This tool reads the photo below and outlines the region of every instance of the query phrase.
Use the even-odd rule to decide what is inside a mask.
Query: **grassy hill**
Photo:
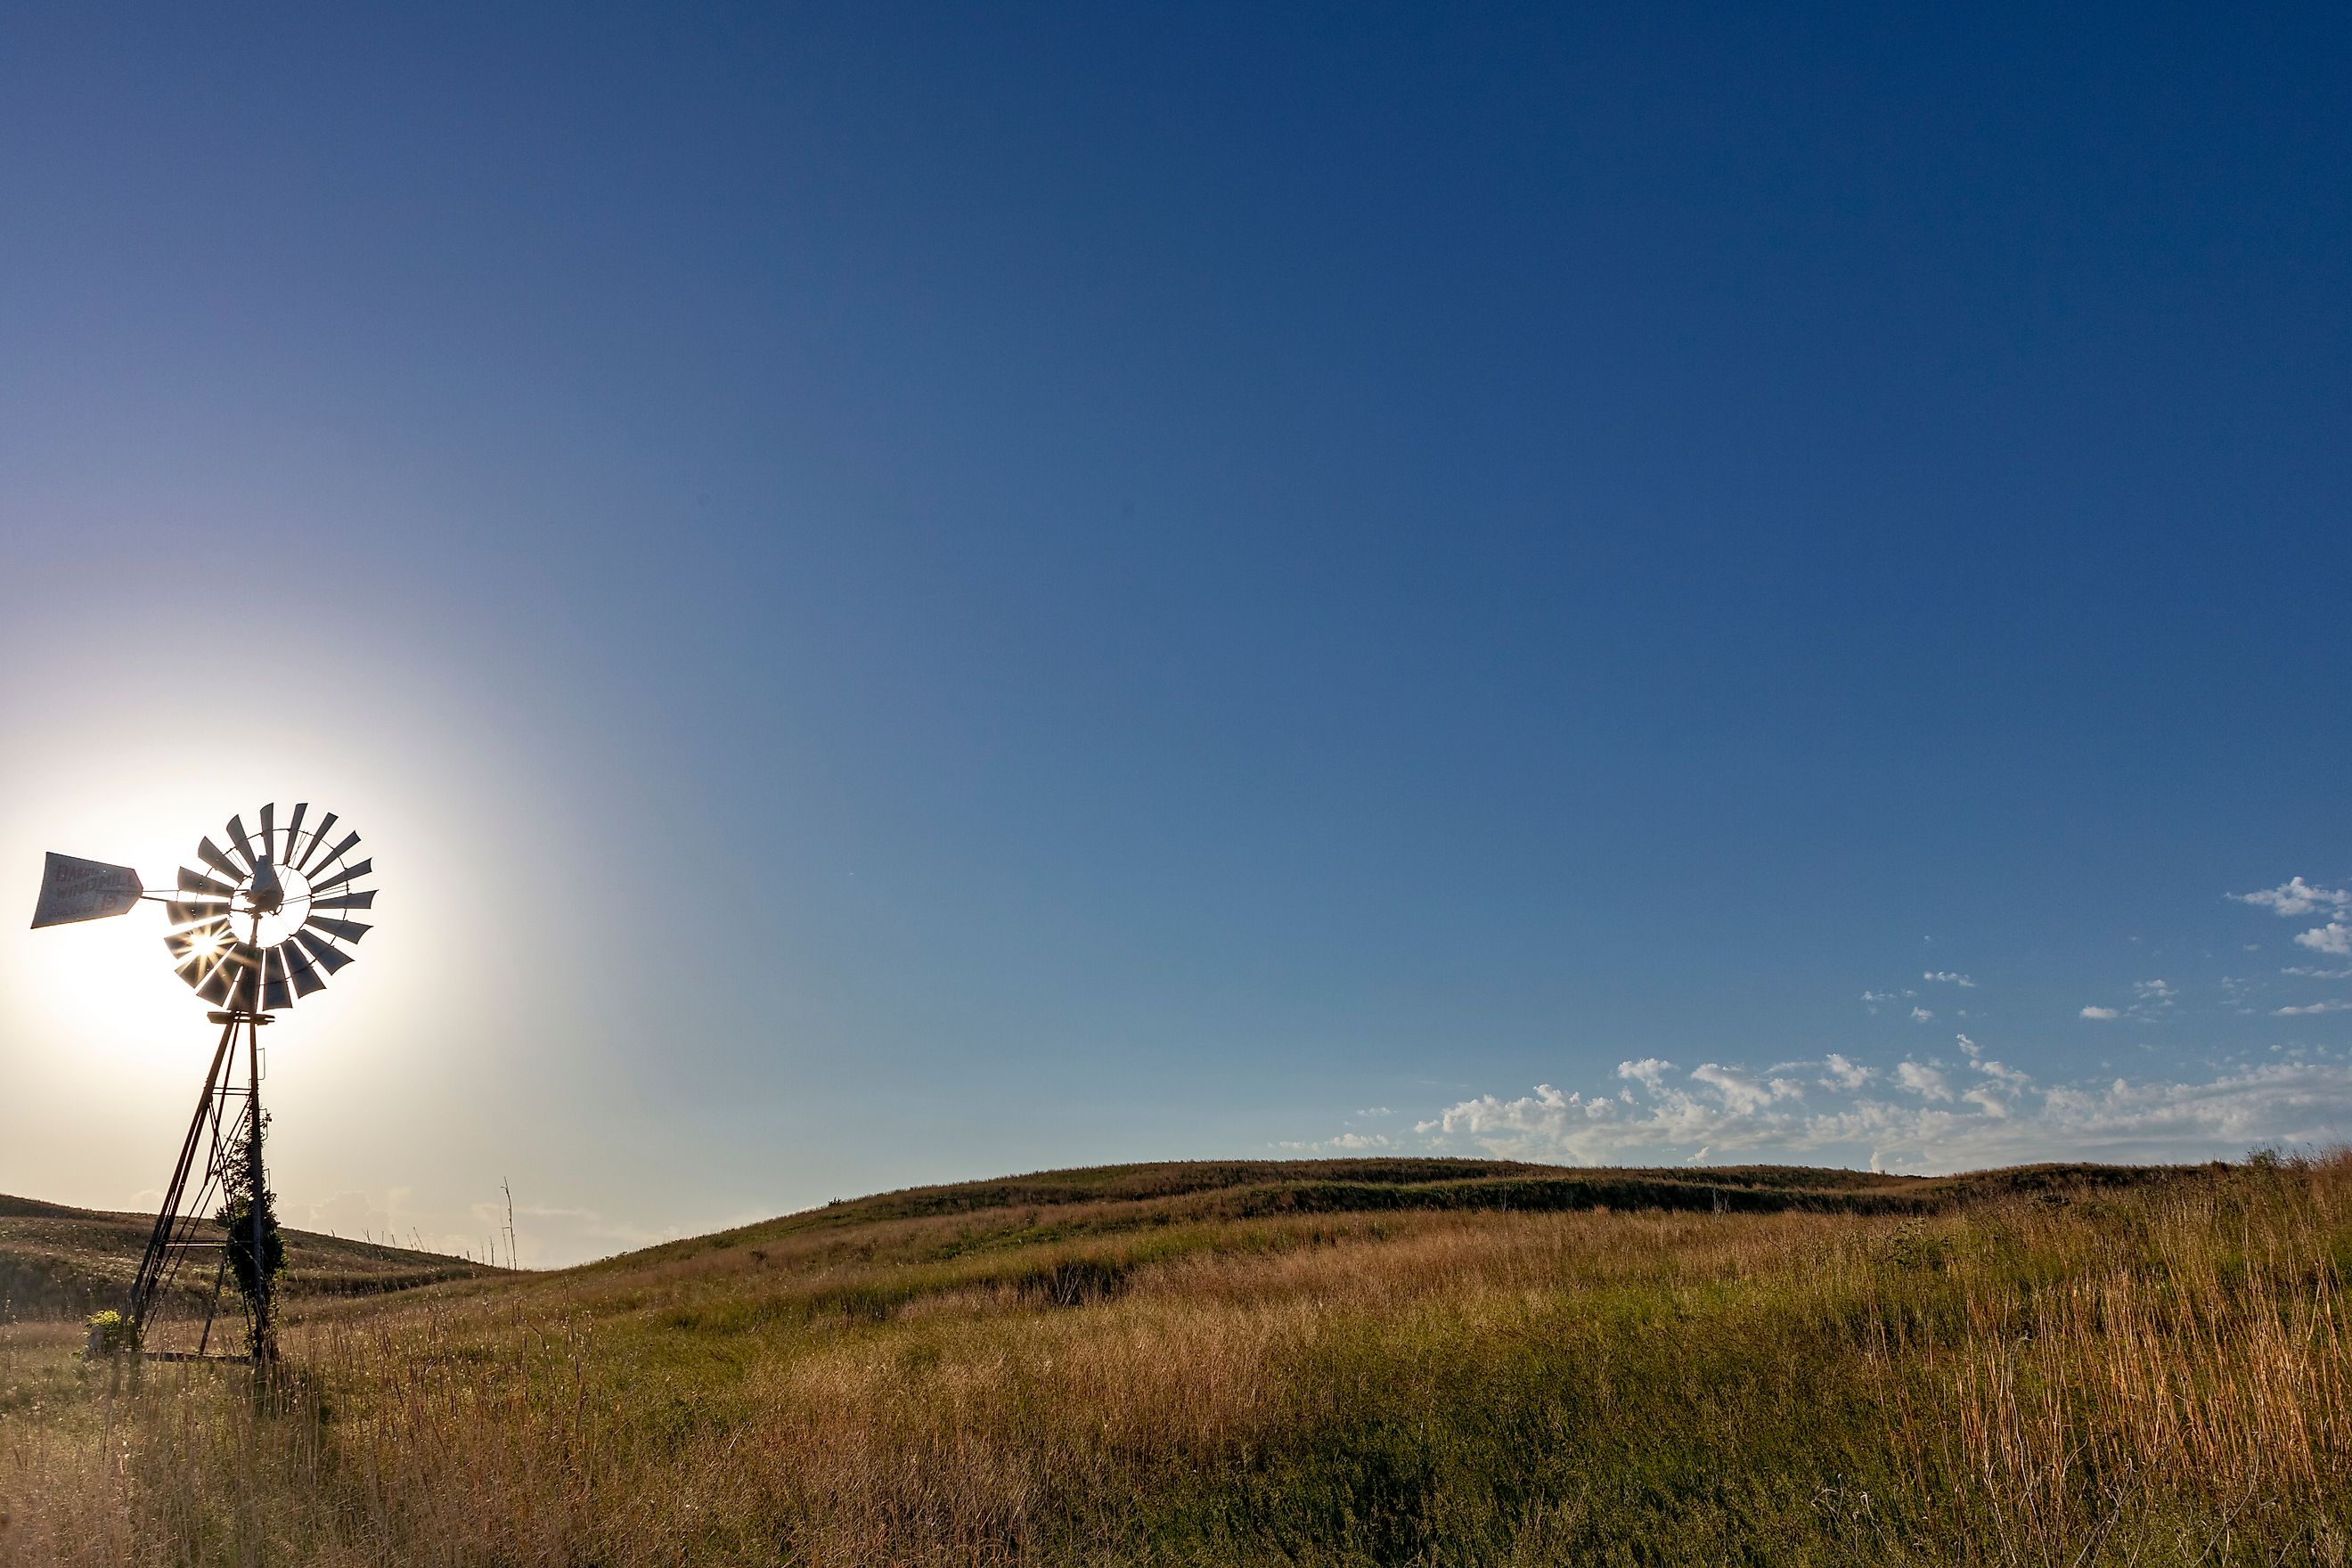
[[[0,1322],[16,1318],[80,1318],[100,1307],[120,1307],[147,1243],[154,1215],[93,1211],[0,1194]],[[289,1255],[288,1292],[295,1296],[377,1294],[497,1272],[464,1259],[290,1230],[284,1232]],[[210,1269],[184,1268],[178,1294],[189,1299],[211,1287]],[[220,1227],[207,1225],[196,1233],[204,1239],[218,1239]]]
[[[2341,1293],[2352,1256],[2352,1160],[2158,1170],[2053,1165],[1932,1180],[1807,1170],[1570,1171],[1505,1163],[1402,1161],[1142,1164],[889,1193],[551,1274],[467,1278],[382,1297],[312,1294],[296,1308],[282,1384],[257,1407],[238,1373],[170,1364],[131,1373],[73,1361],[70,1325],[0,1328],[0,1563],[1374,1564],[2337,1562],[2352,1552],[2352,1335]]]
[[[1790,1211],[1920,1215],[1996,1195],[2142,1185],[2184,1174],[2175,1168],[2050,1163],[1935,1178],[1843,1170],[1769,1165],[1656,1169],[1564,1167],[1505,1161],[1392,1158],[1247,1162],[1180,1162],[1087,1168],[891,1192],[628,1255],[619,1267],[822,1231],[866,1227],[889,1221],[988,1214],[1036,1215],[1039,1223],[1112,1229],[1284,1215],[1441,1210],[1538,1213],[1606,1209],[1763,1213]]]

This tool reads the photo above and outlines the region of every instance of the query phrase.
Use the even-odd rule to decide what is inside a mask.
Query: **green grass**
[[[284,1381],[262,1400],[219,1369],[80,1363],[67,1325],[0,1331],[0,1563],[1262,1564],[2341,1563],[2352,1531],[2352,1344],[2339,1295],[2352,1245],[2352,1163],[2181,1170],[2047,1167],[1933,1182],[1828,1172],[1593,1172],[1422,1161],[1122,1167],[886,1194],[552,1275],[466,1279],[381,1299],[311,1297],[297,1310]]]

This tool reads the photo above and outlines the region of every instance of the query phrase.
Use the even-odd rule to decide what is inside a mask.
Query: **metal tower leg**
[[[225,1064],[234,1042],[236,1026],[234,1018],[225,1025],[198,1105],[162,1204],[158,1217],[132,1284],[129,1307],[132,1342],[138,1343],[170,1259],[172,1243],[186,1186]]]

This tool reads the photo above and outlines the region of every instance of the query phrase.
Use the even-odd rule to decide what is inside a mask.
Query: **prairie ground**
[[[0,1321],[76,1316],[121,1304],[150,1237],[154,1215],[87,1210],[0,1194]],[[286,1289],[293,1296],[373,1294],[499,1272],[469,1260],[382,1243],[291,1230],[283,1232],[289,1258]],[[170,1295],[174,1310],[198,1310],[213,1281],[213,1268],[194,1266],[182,1270]],[[217,1241],[226,1233],[216,1223],[194,1227],[197,1238]]]
[[[69,1321],[0,1327],[0,1563],[14,1564],[1259,1563],[2341,1563],[2352,1541],[2352,1405],[2341,1286],[2352,1248],[2352,1159],[2166,1171],[2046,1170],[1925,1184],[1832,1173],[1564,1173],[1503,1166],[1137,1167],[886,1196],[556,1274],[458,1280],[377,1299],[309,1299],[288,1330],[283,1373],[257,1394],[243,1368],[82,1362]]]

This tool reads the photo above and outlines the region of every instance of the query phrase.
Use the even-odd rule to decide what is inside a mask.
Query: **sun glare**
[[[153,905],[143,905],[127,916],[42,931],[36,972],[16,989],[34,1029],[75,1054],[132,1064],[155,1065],[181,1061],[204,1047],[213,1032],[204,1020],[203,1008],[173,973],[172,958],[163,941],[166,922]]]

